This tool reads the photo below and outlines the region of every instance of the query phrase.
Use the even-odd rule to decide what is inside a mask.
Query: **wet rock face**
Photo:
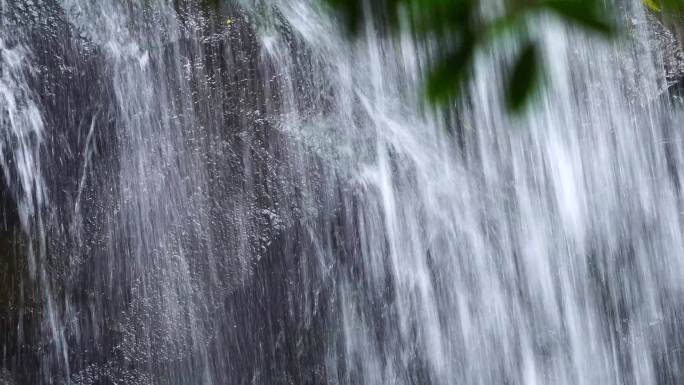
[[[3,369],[4,370],[0,370],[0,385],[15,385],[17,384],[12,377],[12,376],[8,371]]]
[[[201,383],[205,372],[246,383],[257,377],[271,383],[322,383],[323,347],[314,338],[328,318],[321,302],[308,302],[310,285],[302,281],[300,255],[313,252],[301,227],[302,195],[319,202],[317,180],[308,180],[305,192],[299,182],[303,175],[322,172],[320,160],[305,154],[290,154],[282,143],[287,140],[273,128],[269,116],[276,116],[278,74],[262,59],[253,29],[237,8],[219,16],[189,1],[177,4],[180,32],[172,39],[162,36],[163,46],[149,46],[149,71],[172,68],[163,81],[170,99],[161,109],[175,107],[168,126],[179,130],[162,140],[177,140],[174,164],[153,164],[168,181],[178,169],[187,184],[170,188],[190,191],[164,206],[129,211],[138,198],[131,196],[127,161],[130,157],[129,112],[117,91],[116,65],[104,47],[72,22],[57,1],[38,1],[2,10],[32,53],[30,85],[40,106],[45,131],[41,149],[41,166],[49,203],[34,217],[42,219],[35,233],[23,234],[16,213],[16,191],[1,188],[0,259],[0,345],[5,350],[0,360],[0,385],[7,377],[22,385],[71,380],[75,384],[146,384],[156,381],[179,381],[184,384]],[[46,277],[31,278],[27,270],[26,239],[37,241],[44,236],[47,252],[38,259]],[[60,351],[45,321],[53,316],[62,323],[65,351]],[[135,232],[129,225],[138,212],[153,222]],[[195,172],[203,173],[204,185],[191,184]],[[168,117],[163,110],[148,131]],[[154,197],[148,202],[164,202],[164,197]],[[54,303],[48,315],[48,299]],[[290,164],[305,164],[294,170]]]
[[[662,57],[662,64],[664,68],[667,89],[671,97],[681,99],[683,90],[684,80],[684,54],[682,50],[681,36],[676,26],[666,25],[653,15],[649,14],[647,18],[649,28],[653,41],[653,45],[657,47]]]

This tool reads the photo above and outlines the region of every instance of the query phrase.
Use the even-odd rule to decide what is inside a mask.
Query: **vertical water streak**
[[[502,107],[499,85],[505,82],[502,65],[516,48],[513,42],[496,47],[478,59],[475,81],[468,89],[468,104],[459,115],[424,113],[414,96],[422,84],[413,71],[426,65],[428,51],[405,36],[396,40],[377,37],[373,24],[367,27],[364,41],[351,47],[329,32],[337,27],[313,2],[278,1],[261,35],[266,52],[277,66],[285,66],[284,90],[302,83],[309,86],[282,103],[288,114],[281,127],[286,132],[296,132],[314,147],[322,145],[314,129],[333,127],[331,134],[342,142],[369,137],[340,160],[337,144],[325,145],[321,154],[334,169],[350,170],[356,184],[357,211],[360,244],[354,267],[362,269],[339,282],[342,317],[340,329],[328,331],[342,339],[346,381],[365,383],[556,383],[560,384],[623,383],[655,384],[679,371],[680,359],[672,356],[669,337],[677,341],[678,329],[681,258],[680,194],[664,144],[679,136],[668,130],[676,118],[661,96],[664,80],[642,6],[626,2],[632,35],[614,44],[571,30],[551,20],[535,20],[536,36],[543,42],[551,86],[523,118],[510,118]],[[450,126],[460,138],[448,137],[443,129]],[[297,68],[305,55],[310,66]],[[284,19],[290,28],[278,28]]]

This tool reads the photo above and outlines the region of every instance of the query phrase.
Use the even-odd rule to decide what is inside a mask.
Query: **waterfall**
[[[541,42],[547,82],[521,116],[506,112],[501,91],[516,39],[505,40],[477,55],[473,77],[458,104],[436,107],[423,101],[423,84],[437,46],[415,41],[407,31],[391,38],[368,20],[358,40],[349,40],[320,0],[236,0],[214,8],[196,0],[0,0],[0,380],[0,384],[217,384],[610,384],[675,385],[684,380],[684,230],[681,186],[684,170],[680,107],[668,94],[672,66],[654,37],[660,27],[637,0],[618,1],[613,11],[624,27],[621,37],[609,41],[542,16],[530,23],[530,33]]]

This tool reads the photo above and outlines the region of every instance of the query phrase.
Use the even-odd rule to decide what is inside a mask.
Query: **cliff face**
[[[268,116],[277,116],[279,72],[263,61],[252,25],[236,6],[220,15],[193,2],[176,2],[175,9],[164,5],[120,7],[110,3],[45,1],[3,4],[0,42],[8,42],[7,51],[20,47],[28,52],[24,70],[33,101],[40,108],[41,142],[34,145],[40,155],[35,164],[49,200],[21,222],[16,203],[31,193],[18,188],[15,159],[2,164],[12,179],[2,180],[0,236],[0,314],[2,357],[0,383],[12,380],[19,384],[63,383],[92,384],[207,383],[209,377],[232,378],[231,383],[247,383],[254,375],[270,384],[278,379],[310,377],[317,349],[304,332],[312,327],[314,308],[290,312],[305,305],[301,296],[320,285],[295,286],[302,261],[295,257],[307,247],[301,222],[322,203],[320,181],[307,176],[323,173],[321,161],[302,148],[293,152],[286,136],[274,129]],[[0,134],[13,126],[0,121]],[[37,262],[33,273],[27,264],[33,258]]]

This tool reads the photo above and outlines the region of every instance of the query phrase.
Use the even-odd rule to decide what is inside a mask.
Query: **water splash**
[[[46,192],[41,174],[40,149],[44,134],[44,126],[41,113],[27,79],[28,73],[32,70],[29,63],[30,51],[20,43],[9,48],[7,40],[0,38],[0,75],[0,96],[3,100],[0,104],[0,127],[2,131],[0,145],[0,163],[3,173],[3,179],[7,187],[14,190],[22,226],[27,233],[32,233],[34,229],[34,221],[42,208],[47,204]],[[31,265],[32,275],[36,270],[36,262],[32,261]]]
[[[193,2],[63,0],[49,6],[43,1],[21,6],[38,17],[47,10],[54,16],[47,31],[28,28],[21,45],[0,40],[0,149],[4,181],[13,187],[24,225],[40,219],[45,235],[26,231],[33,240],[46,239],[36,281],[46,289],[37,327],[26,320],[26,328],[54,330],[38,336],[31,348],[17,347],[14,329],[0,338],[9,358],[2,358],[0,374],[18,383],[117,383],[222,384],[244,383],[417,384],[677,384],[682,377],[681,321],[683,261],[680,116],[665,95],[667,62],[651,39],[652,26],[638,1],[620,3],[619,12],[631,35],[615,43],[600,40],[546,19],[535,20],[529,31],[542,42],[551,85],[522,117],[505,114],[500,88],[515,42],[505,42],[478,57],[475,76],[461,105],[438,110],[425,105],[420,94],[432,47],[416,43],[407,32],[395,38],[381,37],[369,23],[360,41],[347,42],[330,16],[314,0],[241,1],[214,11]]]

